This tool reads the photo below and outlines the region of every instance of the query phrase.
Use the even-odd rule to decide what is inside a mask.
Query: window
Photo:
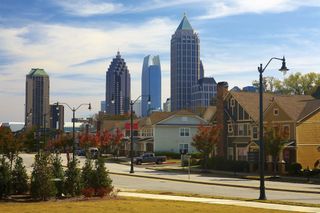
[[[232,124],[228,124],[228,133],[233,133],[233,128]]]
[[[235,106],[235,100],[236,99],[232,98],[230,100],[230,106],[233,107]]]
[[[279,114],[279,109],[278,108],[274,108],[273,110],[273,114],[274,116],[278,116]]]
[[[238,124],[238,134],[239,136],[243,136],[244,134],[244,124]]]
[[[188,137],[190,134],[190,129],[188,128],[180,128],[180,136],[184,137]]]
[[[234,158],[233,147],[228,147],[228,158],[229,160],[233,160]]]
[[[253,139],[258,139],[258,128],[259,127],[255,126],[253,127],[252,128],[252,135]]]
[[[288,125],[283,125],[282,128],[282,132],[285,139],[290,139],[290,126]]]
[[[246,161],[247,159],[247,148],[245,147],[237,147],[237,160],[242,161]]]
[[[179,144],[179,152],[182,153],[188,153],[189,149],[188,151],[188,146],[190,145],[187,144]]]

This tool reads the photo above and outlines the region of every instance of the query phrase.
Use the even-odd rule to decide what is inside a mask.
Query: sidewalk
[[[277,210],[289,211],[300,212],[320,212],[320,208],[310,207],[294,206],[290,205],[274,204],[256,202],[246,201],[233,200],[221,199],[201,198],[195,197],[175,196],[169,195],[146,194],[142,193],[124,192],[123,192],[119,192],[118,195],[121,196],[129,197],[142,198],[152,199],[169,200],[174,201],[195,202],[206,203],[210,204],[214,204],[229,205],[246,207],[259,208]]]

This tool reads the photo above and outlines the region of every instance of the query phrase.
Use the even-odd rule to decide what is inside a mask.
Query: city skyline
[[[100,100],[104,100],[105,86],[105,68],[113,57],[118,48],[126,60],[132,79],[132,95],[133,99],[140,95],[141,61],[147,53],[161,56],[162,80],[162,103],[170,96],[170,38],[185,12],[201,40],[201,56],[207,77],[214,76],[217,82],[226,80],[231,87],[236,86],[243,87],[258,79],[257,65],[268,62],[270,57],[285,55],[291,72],[318,72],[320,63],[317,59],[320,54],[320,45],[318,41],[320,24],[316,21],[320,18],[319,8],[320,2],[315,0],[301,2],[297,0],[265,1],[252,2],[236,0],[200,1],[191,0],[170,2],[171,1],[151,1],[147,2],[119,1],[115,3],[97,0],[67,1],[51,1],[42,2],[35,0],[26,2],[4,0],[0,6],[0,121],[24,121],[24,85],[25,75],[32,67],[42,67],[50,77],[50,103],[65,102],[75,105],[90,101],[93,105],[93,112],[88,114],[86,110],[79,111],[79,117],[90,115],[99,110]],[[278,65],[271,63],[265,75],[283,78],[277,71]],[[70,119],[71,113],[66,112],[66,122]]]

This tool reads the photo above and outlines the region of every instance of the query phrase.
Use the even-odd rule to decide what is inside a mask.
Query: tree
[[[94,184],[94,173],[92,161],[91,159],[87,158],[83,167],[82,166],[82,170],[81,177],[82,185],[84,189],[89,188],[93,188]]]
[[[53,158],[52,159],[52,168],[53,176],[55,180],[55,186],[57,190],[57,195],[60,196],[64,193],[64,179],[65,173],[62,166],[62,162],[61,158],[59,154],[55,154]]]
[[[119,155],[120,148],[121,142],[124,136],[120,129],[118,127],[112,136],[112,140],[111,147],[113,154],[113,155],[118,157]]]
[[[275,92],[281,94],[287,94],[306,95],[310,95],[316,91],[318,85],[320,85],[320,74],[318,73],[311,72],[303,75],[299,72],[290,75],[282,81],[273,77],[264,77],[263,81],[264,85],[265,91],[271,92]],[[253,86],[259,87],[259,83],[258,81],[254,81],[252,82]]]
[[[48,154],[44,153],[40,153],[35,156],[35,161],[33,165],[33,169],[31,179],[31,196],[35,199],[46,200],[56,195],[56,190],[55,185],[53,181],[54,176],[53,175],[52,169],[50,165],[50,157]]]
[[[96,137],[97,142],[100,146],[101,152],[106,152],[110,146],[112,141],[112,135],[108,130],[104,130],[101,135],[100,132],[97,132]]]
[[[76,159],[73,159],[73,160],[69,162],[68,167],[65,173],[66,179],[65,183],[65,187],[66,193],[73,197],[81,194],[82,185],[81,184],[81,172],[79,168],[77,168],[78,162]]]
[[[15,158],[17,157],[18,153],[21,149],[21,144],[19,140],[17,140],[17,136],[14,135],[9,127],[5,127],[1,126],[0,129],[0,147],[2,155],[8,158],[10,162],[10,170],[12,170],[12,165]]]
[[[216,125],[214,126],[208,126],[200,125],[198,128],[197,134],[193,137],[192,147],[193,146],[202,154],[203,158],[203,166],[205,171],[207,168],[208,161],[210,154],[212,154],[215,148],[215,146],[218,142],[218,140],[220,133],[221,127]]]
[[[34,145],[36,145],[35,141],[35,137],[36,129],[35,127],[30,127],[32,128],[26,128],[20,135],[19,139],[21,142],[23,150],[24,149],[28,151],[36,151],[37,147]]]
[[[1,158],[0,161],[0,199],[4,198],[2,197],[6,197],[10,194],[11,190],[11,177],[10,168],[9,164],[5,161],[5,158]]]
[[[279,155],[281,151],[282,151],[287,140],[286,138],[290,137],[289,136],[287,132],[281,130],[280,127],[273,127],[275,128],[268,127],[264,133],[264,141],[265,145],[266,153],[267,154],[272,156],[273,167],[274,175],[276,172],[276,167]]]
[[[23,164],[23,160],[21,157],[17,157],[15,161],[15,165],[12,171],[12,189],[13,193],[18,194],[22,194],[28,192],[28,177],[26,169],[24,165]]]
[[[112,183],[112,181],[107,170],[106,171],[105,163],[104,159],[100,157],[95,162],[94,182],[95,194],[101,197],[103,197],[111,192],[113,188]]]

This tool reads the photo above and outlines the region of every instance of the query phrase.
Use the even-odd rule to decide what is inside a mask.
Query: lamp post
[[[266,68],[270,63],[273,59],[282,61],[282,67],[278,70],[284,73],[284,74],[289,70],[286,66],[285,57],[281,58],[272,57],[264,67],[263,68],[262,64],[258,67],[259,75],[259,162],[260,182],[260,193],[259,200],[266,200],[265,188],[264,171],[264,165],[265,157],[264,152],[263,131],[263,75],[262,75]]]
[[[72,149],[73,153],[73,161],[75,158],[75,113],[81,106],[88,105],[88,109],[91,110],[91,103],[83,103],[79,105],[79,106],[75,108],[76,107],[71,107],[66,103],[61,103],[57,102],[56,105],[59,106],[59,104],[65,105],[73,112],[73,116],[72,120],[73,124],[73,151]]]
[[[131,144],[130,153],[131,160],[130,169],[130,173],[134,173],[133,160],[133,147],[134,149],[133,142],[133,106],[137,100],[141,97],[145,97],[142,95],[140,96],[133,101],[131,99],[130,104],[130,139],[131,143],[130,146]],[[148,105],[152,104],[151,103],[151,100],[150,95],[146,97],[148,97]]]

